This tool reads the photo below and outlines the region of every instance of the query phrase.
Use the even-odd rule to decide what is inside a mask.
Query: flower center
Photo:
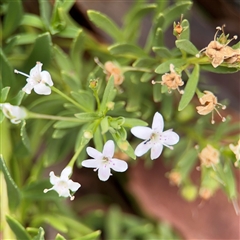
[[[61,180],[57,183],[57,186],[58,192],[62,192],[61,193],[65,191],[67,188],[68,190],[68,185],[66,181],[62,180]]]

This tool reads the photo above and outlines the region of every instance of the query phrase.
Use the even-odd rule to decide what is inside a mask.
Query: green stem
[[[85,145],[86,144],[80,144],[80,146],[79,147],[70,161],[67,166],[69,166],[73,168],[75,161],[76,161],[78,156],[82,150]]]
[[[93,94],[96,100],[97,104],[97,109],[100,110],[100,101],[98,96],[97,91],[96,92],[94,89]]]
[[[58,94],[64,98],[68,101],[70,102],[82,110],[86,112],[87,112],[89,111],[77,102],[73,100],[73,99],[69,97],[65,94],[56,88],[52,86],[51,89]]]
[[[30,112],[28,112],[27,118],[29,119],[33,118],[31,119],[41,119],[56,120],[60,120],[74,122],[79,122],[79,119],[71,117],[54,116],[52,115],[41,114]]]
[[[152,73],[153,71],[149,69],[145,68],[132,67],[128,66],[130,67],[124,67],[122,68],[123,72],[132,71],[139,71]]]

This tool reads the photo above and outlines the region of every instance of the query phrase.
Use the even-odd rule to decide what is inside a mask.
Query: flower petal
[[[53,171],[51,171],[49,175],[50,177],[50,182],[53,186],[54,185],[58,182],[59,178],[60,177],[55,176],[55,175]]]
[[[152,130],[154,131],[158,131],[159,133],[163,132],[164,124],[163,118],[161,114],[158,112],[156,112],[153,118],[152,126]]]
[[[82,161],[82,166],[89,168],[99,168],[99,161],[98,161],[94,159],[89,159]]]
[[[37,62],[35,66],[36,67],[33,67],[30,71],[30,77],[33,78],[39,78],[41,72],[42,66],[43,64],[39,62]]]
[[[74,182],[71,180],[69,180],[68,183],[68,188],[72,191],[74,192],[78,190],[81,186],[79,183],[75,182]]]
[[[150,139],[152,133],[152,129],[148,127],[140,126],[135,126],[137,127],[133,127],[131,130],[131,133],[138,138],[143,139],[143,140]]]
[[[91,147],[87,147],[87,149],[86,150],[89,156],[95,159],[102,159],[103,158],[103,154],[97,150]]]
[[[50,95],[51,93],[51,88],[47,86],[43,83],[40,83],[34,86],[34,90],[37,94],[42,95]]]
[[[30,94],[34,86],[30,83],[28,83],[22,88],[22,92],[23,91],[28,94]]]
[[[161,144],[154,144],[151,149],[151,156],[150,156],[152,160],[156,159],[157,158],[161,155],[163,149],[163,145]]]
[[[119,172],[123,172],[127,170],[128,166],[128,164],[124,161],[119,159],[113,158],[111,161],[110,166],[113,170]]]
[[[107,181],[109,178],[111,174],[110,169],[107,165],[102,166],[101,168],[99,168],[98,172],[98,176],[101,181]]]
[[[169,129],[169,130],[163,132],[162,135],[162,142],[165,144],[169,145],[173,145],[177,143],[178,143],[179,139],[179,135],[176,133],[171,130],[173,129]]]
[[[114,150],[115,146],[113,141],[112,140],[108,140],[105,144],[103,148],[103,153],[102,153],[104,157],[111,158],[112,158],[114,154]]]
[[[40,73],[41,77],[41,82],[44,83],[48,84],[49,86],[53,86],[53,82],[51,78],[51,76],[48,71],[43,71]]]
[[[135,151],[135,155],[139,157],[145,154],[152,146],[151,142],[147,142],[147,144],[145,141],[141,143],[136,147]]]
[[[72,174],[72,167],[68,166],[64,168],[61,173],[60,178],[63,180],[68,180],[70,175]]]

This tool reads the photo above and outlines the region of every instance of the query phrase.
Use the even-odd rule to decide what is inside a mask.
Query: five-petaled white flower
[[[23,107],[15,106],[14,106],[9,103],[2,103],[1,105],[0,103],[0,108],[5,116],[6,117],[10,119],[13,124],[17,124],[21,122],[27,115],[27,114],[24,108]]]
[[[53,82],[50,75],[48,71],[42,71],[42,66],[43,64],[39,62],[37,62],[35,67],[33,67],[30,71],[30,75],[28,75],[24,73],[17,70],[14,70],[15,73],[20,74],[21,74],[27,77],[26,82],[27,80],[27,84],[21,89],[28,94],[30,94],[33,88],[35,92],[40,95],[47,95],[51,94],[51,90],[50,86],[53,86]]]
[[[73,192],[76,192],[81,186],[79,183],[75,182],[74,182],[68,177],[71,175],[72,171],[72,167],[68,166],[62,170],[60,177],[55,176],[54,172],[52,170],[50,173],[50,181],[53,186],[52,188],[48,189],[44,189],[44,193],[46,193],[51,190],[55,190],[59,195],[59,196],[66,197],[70,197],[70,200],[73,200],[75,196],[71,195],[70,190]]]
[[[103,148],[103,152],[102,153],[95,149],[91,147],[87,147],[86,151],[87,151],[88,155],[95,159],[89,159],[85,160],[82,162],[82,166],[90,168],[96,168],[93,170],[97,171],[98,169],[98,176],[101,181],[105,181],[108,180],[111,174],[111,169],[118,172],[123,172],[127,170],[128,166],[126,162],[122,160],[116,159],[118,158],[113,158],[115,145],[114,146],[114,141],[110,140],[105,143],[105,144]]]
[[[157,112],[156,112],[154,116],[152,124],[152,128],[148,127],[140,126],[133,127],[131,130],[132,134],[139,138],[145,140],[137,146],[135,150],[135,155],[139,157],[146,153],[147,151],[151,149],[151,159],[153,160],[159,157],[163,149],[163,145],[171,149],[173,149],[172,145],[176,144],[179,140],[179,135],[174,132],[170,129],[166,131],[163,132],[164,124],[163,118],[161,114]]]

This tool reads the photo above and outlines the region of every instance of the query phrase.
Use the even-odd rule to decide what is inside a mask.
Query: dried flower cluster
[[[218,164],[220,160],[219,157],[219,151],[214,148],[210,145],[209,144],[204,148],[203,148],[201,152],[199,154],[200,161],[202,166],[209,167],[213,167],[217,164]]]

